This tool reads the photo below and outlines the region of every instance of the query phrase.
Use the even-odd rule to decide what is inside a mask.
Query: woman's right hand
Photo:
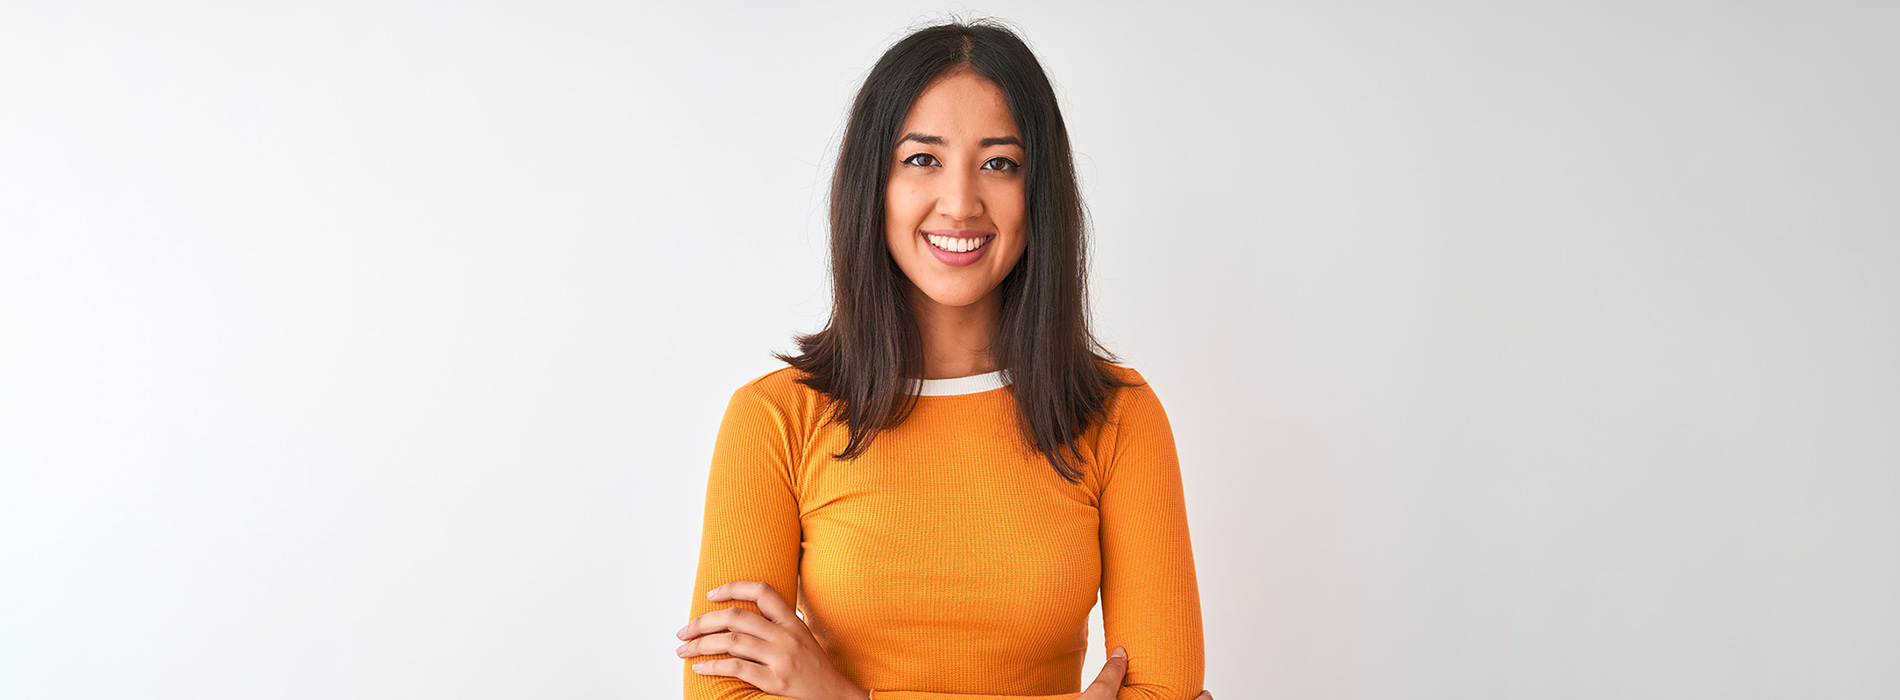
[[[1092,682],[1075,700],[1114,700],[1121,685],[1127,669],[1127,658],[1124,650],[1118,646],[1111,654],[1098,678]],[[1194,700],[1214,700],[1210,692],[1203,690]]]

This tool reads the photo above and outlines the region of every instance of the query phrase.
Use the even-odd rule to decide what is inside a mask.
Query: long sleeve
[[[841,673],[882,700],[1074,700],[1078,680],[1093,679],[1100,667],[1084,669],[1089,615],[1100,593],[1107,633],[1103,648],[1126,647],[1130,661],[1119,699],[1189,700],[1201,690],[1203,657],[1201,623],[1179,466],[1167,417],[1150,389],[1140,386],[1117,389],[1104,422],[1085,431],[1086,478],[1079,483],[1062,479],[1034,449],[1025,450],[1016,422],[1017,402],[1006,381],[972,391],[922,395],[907,420],[886,430],[855,460],[832,459],[849,443],[849,426],[827,419],[827,398],[788,366],[749,382],[732,394],[714,447],[691,616],[749,601],[712,603],[702,596],[713,587],[737,580],[764,580],[796,606]],[[761,700],[773,697],[737,679],[697,675],[683,665],[686,700]],[[1108,365],[1109,370],[1138,383],[1142,378],[1130,368]]]
[[[1105,648],[1123,646],[1129,655],[1129,667],[1117,700],[1190,700],[1202,691],[1204,660],[1202,620],[1181,475],[1171,427],[1161,403],[1149,386],[1125,388],[1122,407],[1111,419],[1112,443],[1104,445],[1102,458],[1105,482],[1101,497],[1102,595]]]
[[[713,588],[738,579],[767,582],[791,603],[796,604],[801,537],[801,527],[793,475],[800,445],[795,426],[750,383],[733,392],[717,435],[708,481],[701,545],[689,619],[716,609],[738,605],[758,613],[757,606],[749,601],[709,601],[704,595]],[[685,700],[729,700],[775,698],[736,678],[700,675],[691,669],[692,658],[683,660]],[[731,658],[723,653],[709,658]]]

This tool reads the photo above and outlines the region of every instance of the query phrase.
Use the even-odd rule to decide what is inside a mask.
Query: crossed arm
[[[798,506],[791,479],[794,452],[789,437],[800,434],[758,393],[745,386],[733,395],[715,447],[691,621],[680,633],[687,700],[787,697],[799,700],[841,700],[870,697],[888,700],[1181,700],[1212,697],[1201,690],[1203,654],[1199,604],[1178,462],[1164,410],[1147,387],[1132,389],[1117,416],[1118,430],[1104,437],[1100,452],[1103,485],[1100,495],[1103,615],[1107,642],[1130,651],[1128,656],[1112,657],[1094,683],[1081,693],[1046,696],[972,695],[858,687],[840,673],[779,591],[796,591],[801,535]]]
[[[677,634],[686,641],[676,653],[686,659],[715,654],[726,654],[730,657],[693,662],[690,668],[700,675],[734,677],[773,695],[809,700],[875,700],[875,694],[859,687],[838,673],[819,644],[784,598],[768,585],[754,581],[740,581],[720,586],[707,595],[710,600],[743,600],[752,602],[762,611],[758,615],[737,607],[717,610],[694,619]],[[1045,696],[1081,700],[1113,700],[1127,672],[1127,655],[1121,647],[1115,648],[1097,678],[1077,696]],[[1195,700],[1213,700],[1210,692],[1203,690]],[[1024,696],[1004,696],[1020,700]],[[899,690],[898,696],[910,695]]]

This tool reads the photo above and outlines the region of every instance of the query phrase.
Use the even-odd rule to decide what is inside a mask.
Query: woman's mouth
[[[987,245],[996,235],[971,231],[945,232],[922,232],[935,257],[945,264],[960,267],[975,263],[987,250]]]

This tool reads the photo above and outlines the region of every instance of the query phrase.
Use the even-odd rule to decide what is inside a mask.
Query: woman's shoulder
[[[1111,413],[1118,412],[1122,405],[1142,395],[1152,400],[1153,391],[1145,377],[1133,367],[1104,360],[1098,360],[1098,364],[1111,379],[1122,386],[1112,387],[1108,407]]]
[[[817,415],[817,409],[823,404],[823,394],[800,382],[806,375],[796,368],[788,366],[772,370],[747,381],[734,390],[732,399],[735,403],[744,402],[756,404],[790,422],[802,422]]]
[[[1156,413],[1165,416],[1161,403],[1149,381],[1137,370],[1129,366],[1103,360],[1098,362],[1111,379],[1124,386],[1111,387],[1109,397],[1104,408],[1104,433],[1110,439],[1122,432],[1130,420],[1142,424],[1151,423]]]

